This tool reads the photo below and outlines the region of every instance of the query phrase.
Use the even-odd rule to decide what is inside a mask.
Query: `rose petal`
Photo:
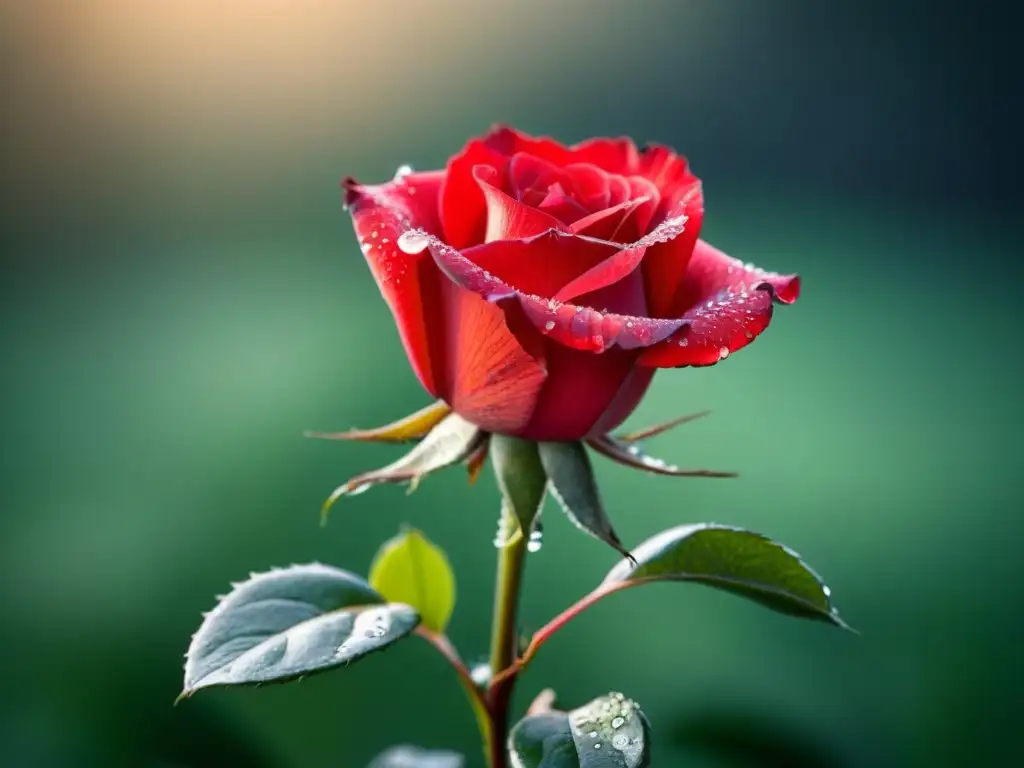
[[[352,179],[343,180],[344,194],[363,253],[381,293],[392,313],[405,351],[415,374],[425,389],[434,396],[438,395],[437,382],[433,370],[433,357],[441,351],[431,343],[431,332],[423,300],[424,296],[435,296],[440,277],[432,261],[423,257],[402,253],[397,247],[397,241],[403,229],[413,227],[439,234],[441,227],[438,212],[438,198],[444,177],[443,171],[404,175],[387,184],[362,186]]]
[[[507,248],[507,243],[489,244],[474,250],[473,258],[424,233],[412,233],[412,237],[424,248],[429,248],[438,266],[457,284],[491,301],[499,302],[505,310],[511,305],[521,308],[523,315],[542,333],[570,348],[599,352],[615,346],[628,349],[650,346],[667,338],[684,323],[682,319],[641,317],[597,310],[518,290],[476,262],[484,260],[482,254],[486,248]],[[681,214],[666,219],[651,233],[623,251],[629,251],[642,248],[677,237],[685,229],[686,217]],[[621,277],[621,265],[613,259],[602,268],[609,279]],[[628,263],[636,258],[636,253],[627,253],[621,258]],[[551,236],[567,237],[553,232]],[[594,290],[604,286],[594,284]]]
[[[651,287],[649,282],[647,262],[650,258],[650,250],[669,245],[677,240],[691,237],[687,233],[691,228],[691,221],[687,213],[687,203],[680,203],[679,209],[673,211],[650,233],[622,249],[609,259],[593,268],[562,289],[555,297],[558,301],[567,301],[613,284],[632,272],[638,266],[643,262],[647,294],[648,315],[658,316],[651,308]]]
[[[630,222],[635,228],[636,235],[631,235],[630,239],[638,238],[647,230],[662,200],[662,195],[655,185],[649,180],[638,176],[629,176],[628,180],[631,188],[630,197],[635,200],[645,198],[649,200],[635,211]]]
[[[594,239],[577,237],[554,228],[528,239],[493,242],[464,250],[461,255],[516,291],[543,296],[553,296],[562,288],[593,268],[606,262],[618,252],[619,247],[614,244]]]
[[[689,307],[682,317],[685,324],[667,340],[644,351],[639,360],[640,364],[656,367],[671,367],[712,365],[748,344],[768,326],[773,312],[773,300],[785,304],[792,304],[799,297],[800,283],[798,276],[785,276],[764,271],[730,257],[703,241],[698,240],[678,297],[678,302]]]
[[[594,138],[579,143],[569,148],[573,158],[574,162],[587,162],[613,173],[628,176],[637,172],[640,162],[640,154],[634,142],[625,136],[617,138]]]
[[[450,159],[440,192],[440,216],[443,226],[443,239],[458,249],[482,243],[486,234],[487,205],[484,193],[474,177],[473,169],[478,166],[490,166],[496,168],[497,178],[489,182],[498,189],[504,188],[505,171],[508,160],[490,148],[482,140],[474,140],[469,142],[461,152]]]
[[[544,362],[535,358],[539,352],[526,335],[533,329],[520,329],[519,337],[511,331],[501,308],[447,281],[442,290],[448,340],[447,375],[444,387],[445,398],[457,413],[489,432],[515,434],[525,426],[534,411],[540,389],[546,378]]]
[[[636,175],[649,179],[662,193],[663,197],[670,198],[678,188],[687,187],[691,185],[695,179],[689,168],[686,158],[676,153],[672,148],[657,144],[648,144],[643,150]]]
[[[491,150],[510,158],[517,153],[525,153],[548,161],[557,165],[563,165],[569,162],[571,158],[570,150],[558,141],[548,137],[535,137],[519,131],[509,125],[497,124],[492,127],[482,140]]]
[[[636,366],[637,352],[616,349],[600,355],[568,348],[561,345],[549,344],[545,358],[548,375],[531,418],[523,432],[536,440],[561,440],[569,436],[578,437],[593,433],[604,420],[610,407],[615,406],[618,413],[618,395],[633,377],[649,381],[655,370]],[[639,400],[640,391],[630,406],[630,411],[634,409]]]
[[[473,170],[473,175],[484,194],[487,207],[487,216],[485,242],[489,243],[498,240],[516,240],[530,237],[552,229],[565,230],[566,228],[559,220],[535,208],[530,207],[510,197],[495,186],[494,182],[500,183],[498,170],[490,166],[476,166]]]
[[[673,208],[669,210],[666,220],[671,221],[681,214],[685,219],[685,225],[679,235],[655,245],[649,249],[643,264],[649,313],[656,317],[672,317],[681,314],[674,305],[700,232],[703,216],[703,204],[702,189],[699,180],[695,179],[683,195],[677,195]]]
[[[634,218],[634,213],[642,206],[649,205],[652,201],[650,197],[643,196],[635,198],[606,209],[588,215],[574,222],[570,228],[573,233],[612,242],[621,241],[629,242],[637,238],[637,226],[630,226],[627,231],[625,226],[627,221]]]
[[[437,265],[457,285],[478,295],[488,301],[497,303],[510,315],[516,310],[536,328],[567,346],[579,349],[601,351],[617,344],[626,348],[647,346],[666,338],[679,327],[679,321],[644,318],[602,313],[519,291],[460,252],[425,232],[409,231],[403,236],[403,247],[419,251],[429,249]],[[495,243],[480,248],[507,247],[509,243]],[[518,327],[513,318],[509,324],[514,330]],[[571,237],[552,232],[551,236]]]

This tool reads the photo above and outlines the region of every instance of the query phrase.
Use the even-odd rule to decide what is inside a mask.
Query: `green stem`
[[[495,682],[488,691],[488,707],[491,722],[488,734],[488,768],[508,768],[506,745],[509,722],[511,697],[516,676],[515,672],[504,674],[516,663],[518,646],[517,611],[527,548],[527,538],[520,530],[499,550],[492,630],[490,663],[492,676]],[[506,502],[502,508],[501,531],[516,530],[517,522],[509,506]]]

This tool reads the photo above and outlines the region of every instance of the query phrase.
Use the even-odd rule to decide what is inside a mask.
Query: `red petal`
[[[437,264],[457,284],[505,307],[510,304],[519,307],[535,328],[562,344],[572,348],[600,352],[615,346],[627,349],[650,346],[665,339],[684,323],[682,319],[661,319],[604,312],[517,290],[507,282],[475,262],[483,260],[482,251],[488,248],[507,247],[509,243],[491,244],[474,250],[474,255],[464,254],[425,233],[409,233],[415,247],[421,250],[429,248]],[[684,216],[668,218],[647,236],[623,251],[639,249],[676,237],[683,231],[686,221]],[[617,264],[613,261],[607,268],[610,275],[618,278]],[[567,237],[557,233],[540,237]],[[624,257],[627,261],[635,255],[627,253]]]
[[[527,239],[494,242],[464,250],[461,256],[486,272],[509,289],[545,297],[555,295],[565,286],[598,265],[605,263],[617,253],[618,246],[603,241],[578,237],[553,229]]]
[[[535,137],[517,130],[510,126],[498,124],[492,127],[482,140],[492,150],[507,157],[511,157],[517,153],[526,153],[548,161],[557,165],[563,165],[569,162],[571,157],[569,149],[559,142],[549,137]]]
[[[631,139],[624,137],[618,138],[596,138],[587,140],[570,147],[574,162],[586,162],[597,166],[609,172],[626,176],[636,173],[640,162],[640,154],[635,144]]]
[[[620,250],[581,274],[552,295],[558,301],[569,301],[614,285],[633,273],[641,263],[648,248],[642,245]],[[597,306],[610,306],[610,304],[597,304]],[[622,311],[618,306],[617,311]]]
[[[683,194],[677,196],[674,206],[669,212],[669,216],[683,216],[685,222],[682,231],[674,238],[651,247],[645,257],[643,267],[646,283],[649,313],[656,317],[672,317],[681,314],[674,303],[700,232],[703,216],[703,199],[700,181],[695,179]]]
[[[487,207],[487,216],[485,242],[489,243],[498,240],[516,240],[530,237],[552,229],[561,230],[566,229],[559,220],[535,208],[530,207],[513,199],[492,184],[498,180],[498,171],[490,166],[478,166],[473,169],[473,175],[484,194]]]
[[[489,432],[516,434],[528,423],[535,409],[539,392],[546,376],[544,365],[527,353],[507,326],[504,314],[500,308],[446,280],[443,289],[448,344],[447,369],[444,397],[459,415]]]
[[[444,171],[404,175],[390,183],[365,187],[350,179],[343,181],[344,194],[362,250],[381,293],[394,317],[402,343],[414,372],[424,388],[435,397],[438,393],[433,357],[440,354],[440,349],[431,343],[433,334],[424,305],[424,296],[433,297],[426,302],[436,301],[440,275],[431,260],[401,252],[397,247],[397,241],[403,230],[400,221],[433,233],[440,232],[437,204]]]
[[[691,308],[683,315],[685,325],[669,339],[644,351],[640,358],[640,364],[657,367],[671,367],[711,365],[747,345],[767,327],[771,319],[774,299],[784,304],[792,304],[799,297],[800,283],[798,276],[785,276],[767,272],[729,257],[703,241],[698,241],[679,295],[679,301]]]
[[[636,213],[641,207],[650,206],[652,199],[648,197],[638,197],[608,208],[591,214],[575,221],[570,228],[573,233],[612,242],[623,241],[629,242],[640,236],[639,219]]]
[[[669,196],[679,187],[689,186],[695,179],[689,168],[687,160],[669,147],[656,144],[650,144],[645,147],[640,159],[637,174],[648,179],[662,192],[663,196]]]
[[[637,353],[621,350],[612,350],[602,356],[549,344],[546,357],[548,378],[542,389],[533,416],[520,434],[533,440],[578,440],[593,432],[616,399],[636,367]],[[649,381],[654,369],[640,368],[640,377]],[[640,400],[638,396],[629,408],[630,412]]]
[[[473,168],[482,164],[496,168],[497,178],[490,182],[499,189],[503,188],[507,161],[502,155],[491,149],[481,140],[472,140],[460,153],[449,160],[440,195],[440,216],[442,221],[444,239],[454,247],[463,248],[484,242],[487,218],[487,203],[483,192],[473,175]]]

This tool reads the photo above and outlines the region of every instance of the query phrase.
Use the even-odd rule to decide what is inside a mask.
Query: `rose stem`
[[[498,677],[515,663],[518,644],[518,635],[516,623],[517,610],[527,547],[527,537],[521,534],[514,536],[499,549],[492,630],[490,662],[492,677],[496,682],[488,691],[488,699],[491,722],[489,737],[488,768],[507,768],[506,744],[508,731],[511,697],[516,677],[514,673]],[[502,507],[502,531],[515,530],[516,523],[508,519],[513,514],[509,504],[505,503]]]

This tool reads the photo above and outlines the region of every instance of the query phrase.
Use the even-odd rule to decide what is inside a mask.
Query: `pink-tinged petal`
[[[455,248],[464,248],[484,242],[487,219],[487,202],[482,190],[474,177],[473,169],[481,165],[495,167],[498,178],[491,180],[492,185],[499,189],[504,188],[505,172],[508,160],[500,154],[491,149],[482,140],[473,140],[457,155],[450,159],[440,194],[440,216],[444,233],[431,233],[440,235]]]
[[[484,194],[487,207],[487,216],[485,242],[488,243],[499,240],[516,240],[530,237],[552,229],[565,230],[565,226],[556,218],[511,198],[495,186],[495,182],[500,183],[498,171],[490,166],[478,166],[473,169],[473,175]]]
[[[583,141],[569,148],[574,162],[586,162],[602,168],[611,173],[628,176],[637,172],[640,162],[640,154],[635,144],[631,139],[624,137],[617,138],[596,138]]]
[[[648,250],[643,266],[646,282],[649,313],[656,317],[666,317],[679,316],[674,303],[677,297],[701,229],[704,210],[701,183],[695,179],[685,193],[677,198],[673,208],[668,211],[668,220],[672,221],[681,216],[686,222],[678,236],[655,245]]]
[[[576,237],[571,234],[552,229],[528,239],[493,242],[462,251],[462,256],[513,290],[545,297],[554,295],[564,286],[598,265],[605,263],[617,253],[619,246],[599,240]]]
[[[343,181],[344,196],[364,255],[380,291],[392,314],[412,369],[424,388],[435,397],[438,392],[434,368],[435,358],[442,353],[433,337],[434,330],[425,307],[438,300],[437,293],[441,276],[431,259],[402,252],[396,244],[404,228],[417,227],[432,233],[440,231],[437,202],[444,173],[410,174],[388,184],[364,186],[349,178]]]
[[[770,325],[774,301],[790,305],[799,297],[800,278],[767,272],[732,258],[703,241],[698,241],[678,298],[678,304],[688,307],[682,318],[685,324],[667,340],[644,351],[639,364],[657,367],[705,366],[714,364],[747,345]]]
[[[544,363],[528,353],[508,327],[501,308],[447,281],[442,289],[448,341],[447,374],[443,388],[443,397],[460,416],[490,432],[516,434],[522,430],[534,412],[540,390],[546,378]]]

